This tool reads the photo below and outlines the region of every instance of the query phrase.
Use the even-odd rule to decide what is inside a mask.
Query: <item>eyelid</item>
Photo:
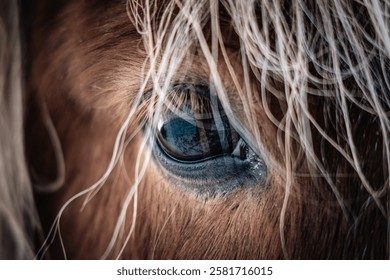
[[[194,120],[202,120],[213,119],[216,114],[226,118],[226,115],[223,110],[223,105],[222,107],[218,100],[218,111],[209,104],[211,104],[209,96],[208,88],[204,86],[185,85],[179,84],[181,85],[176,85],[171,88],[166,95],[166,98],[162,102],[163,107],[159,114],[163,115],[167,115],[167,111],[171,112],[174,115],[183,119],[195,125]],[[149,91],[144,95],[143,102],[150,102],[153,97],[153,92]],[[191,106],[187,106],[189,98],[191,102]],[[161,124],[157,124],[157,128],[161,127]],[[194,111],[194,107],[198,109],[198,111]],[[204,106],[209,105],[209,107]]]

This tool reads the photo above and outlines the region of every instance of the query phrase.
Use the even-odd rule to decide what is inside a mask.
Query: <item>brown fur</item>
[[[28,52],[31,62],[27,75],[29,96],[26,132],[26,140],[29,162],[41,181],[50,181],[57,176],[51,146],[42,123],[42,103],[46,104],[60,139],[65,159],[66,172],[65,183],[58,192],[47,194],[37,193],[37,204],[46,233],[60,208],[71,197],[100,178],[111,158],[115,138],[142,81],[140,74],[146,55],[139,35],[129,21],[125,1],[65,1],[57,3],[42,0],[37,2],[28,16],[32,24],[29,28]],[[136,227],[121,258],[153,259],[278,259],[286,257],[282,249],[280,234],[280,215],[285,193],[286,176],[281,169],[271,169],[265,187],[255,189],[246,186],[224,197],[204,198],[169,185],[156,164],[151,163],[138,189],[138,201]],[[297,154],[293,156],[296,176],[293,180],[292,194],[288,203],[283,232],[288,257],[298,259],[337,258],[387,258],[387,222],[375,205],[369,202],[369,195],[361,190],[353,176],[338,179],[337,183],[352,216],[359,217],[352,227],[335,199],[332,191],[321,178],[313,179],[302,174],[308,174],[308,164],[299,159],[299,144],[293,143],[297,148]],[[71,203],[61,218],[61,233],[68,258],[93,259],[102,257],[111,238],[119,214],[134,177],[134,167],[142,136],[141,131],[127,147],[123,161],[114,170],[105,185],[81,212],[83,198]],[[268,118],[258,98],[252,102],[255,109],[254,118],[257,122],[264,149],[269,150],[271,159],[281,165],[286,161],[280,149],[284,143],[277,142],[279,130]],[[209,75],[203,57],[198,54],[186,75],[208,83]],[[133,206],[128,209],[126,222],[114,249],[107,257],[114,258],[119,251],[131,226]],[[344,162],[328,144],[319,144],[315,149],[319,155],[323,149],[328,149],[327,160]],[[311,108],[321,122],[325,99],[314,99]],[[231,94],[233,112],[238,119],[244,119],[238,96]],[[276,116],[283,114],[283,102],[269,97],[270,108]],[[219,70],[226,88],[234,89],[234,85],[222,62]],[[58,238],[49,250],[51,258],[64,258]],[[351,172],[342,163],[332,171],[336,173]],[[228,56],[239,65],[240,59],[233,50]],[[237,70],[241,85],[245,75]],[[373,155],[367,153],[368,162],[376,160]],[[138,124],[134,122],[127,133],[132,132]],[[276,88],[282,86],[275,81]],[[369,128],[361,133],[371,132]],[[362,249],[358,244],[366,244]]]

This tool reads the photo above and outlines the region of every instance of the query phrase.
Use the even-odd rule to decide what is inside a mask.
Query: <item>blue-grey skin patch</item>
[[[267,167],[263,160],[258,156],[247,146],[244,149],[245,155],[238,156],[234,155],[225,155],[207,159],[207,160],[189,163],[190,162],[183,162],[173,159],[164,152],[158,143],[156,143],[153,153],[155,160],[160,166],[167,180],[172,184],[180,188],[183,188],[188,191],[194,192],[198,195],[212,197],[225,195],[244,186],[249,187],[264,186],[267,178]]]

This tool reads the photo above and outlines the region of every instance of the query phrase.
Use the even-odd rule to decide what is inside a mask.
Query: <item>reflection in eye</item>
[[[227,155],[237,156],[241,159],[245,159],[245,143],[231,125],[221,105],[217,102],[215,109],[211,104],[209,96],[200,95],[196,92],[190,91],[184,91],[180,97],[182,101],[179,108],[180,113],[173,112],[169,110],[163,115],[159,122],[157,137],[159,145],[168,156],[175,160],[189,162],[200,161],[209,159],[220,156]]]

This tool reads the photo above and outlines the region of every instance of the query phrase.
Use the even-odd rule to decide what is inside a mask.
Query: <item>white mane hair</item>
[[[217,65],[222,61],[228,67],[229,78],[234,81],[246,117],[245,121],[249,142],[267,158],[273,167],[286,173],[285,197],[281,212],[280,235],[284,245],[284,220],[290,195],[292,196],[295,179],[304,176],[310,176],[321,187],[330,187],[338,204],[351,224],[356,224],[359,217],[350,212],[339,189],[344,187],[337,182],[340,177],[357,177],[355,188],[363,188],[387,220],[389,220],[387,197],[390,185],[389,179],[390,169],[390,120],[390,4],[385,1],[341,1],[337,0],[311,1],[296,0],[286,1],[256,1],[211,0],[165,1],[163,10],[160,1],[128,1],[130,18],[143,38],[144,46],[147,52],[149,68],[145,69],[144,85],[139,90],[138,100],[141,100],[147,83],[153,82],[153,93],[158,101],[149,108],[150,129],[145,140],[153,142],[153,128],[157,126],[161,105],[166,102],[166,97],[180,67],[190,64],[193,59],[195,44],[208,63],[211,84],[236,128],[242,126],[232,113],[230,103]],[[260,101],[268,117],[279,130],[278,147],[283,156],[283,164],[273,161],[262,145],[264,136],[258,130],[258,125],[253,117],[256,108],[253,101]],[[220,24],[220,9],[225,10],[239,39],[241,66],[240,72],[244,74],[244,89],[239,83],[238,74],[228,56]],[[383,143],[381,150],[371,151],[381,154],[382,162],[377,165],[382,169],[381,177],[373,181],[369,174],[375,167],[363,168],[365,154],[378,147],[379,142]],[[355,122],[360,111],[378,124],[374,139],[367,135],[356,135]],[[317,134],[332,150],[340,165],[348,167],[333,168],[336,163],[324,162],[327,156],[316,151],[313,134]],[[309,107],[312,101],[322,102],[323,116],[334,114],[337,122],[321,124],[316,113]],[[287,107],[283,109],[283,117],[280,121],[271,111],[266,97],[271,94]],[[306,159],[308,174],[299,174],[295,165],[300,157]],[[254,92],[250,84],[251,75],[257,80],[259,92]],[[375,142],[361,150],[361,137]],[[274,87],[275,83],[283,83],[283,90]],[[136,112],[139,103],[135,102],[132,112]],[[212,30],[209,39],[204,30]],[[290,256],[284,247],[284,257]],[[337,136],[328,134],[329,128]],[[118,229],[124,221],[118,220]],[[128,119],[129,123],[134,116],[130,114]],[[368,128],[365,133],[371,132]]]
[[[234,127],[245,127],[249,144],[264,155],[270,168],[284,172],[286,180],[284,187],[285,196],[280,214],[280,234],[285,257],[290,257],[285,245],[285,218],[289,200],[298,191],[294,184],[298,178],[309,176],[317,186],[330,188],[346,219],[354,226],[360,217],[353,213],[343,197],[339,177],[353,177],[354,187],[370,195],[367,204],[373,203],[389,223],[390,125],[390,5],[388,1],[372,0],[352,1],[330,0],[309,1],[299,0],[284,1],[186,0],[159,1],[149,0],[131,0],[127,6],[130,20],[142,37],[147,56],[143,73],[144,79],[127,117],[117,137],[111,162],[99,181],[80,192],[63,206],[47,239],[48,245],[59,228],[61,215],[67,206],[76,199],[86,196],[86,204],[105,183],[112,170],[120,162],[127,145],[133,138],[125,138],[129,128],[137,118],[146,88],[152,83],[152,101],[144,113],[147,123],[143,122],[145,135],[134,170],[137,176],[125,202],[103,259],[109,256],[116,242],[130,203],[136,203],[137,189],[149,163],[150,153],[147,148],[154,139],[154,133],[163,106],[179,72],[193,60],[195,48],[205,59],[210,72],[210,90],[215,92],[227,112]],[[16,5],[1,3],[0,48],[0,133],[0,258],[33,258],[35,253],[30,230],[39,226],[23,151],[23,104],[21,70],[22,65]],[[278,129],[277,147],[283,158],[278,162],[264,147],[264,135],[260,132],[255,118],[256,104],[261,104],[269,119]],[[223,32],[220,25],[222,9],[239,41],[240,68],[238,72],[228,53]],[[227,68],[228,77],[234,83],[244,110],[244,120],[238,120],[232,112],[231,103],[218,66],[222,61]],[[283,115],[280,119],[270,108],[269,100],[270,96],[279,102]],[[367,166],[363,158],[373,152],[381,161],[374,167]],[[301,173],[297,161],[305,160],[305,174]],[[136,210],[134,211],[133,224],[125,241],[129,240],[135,225]],[[374,168],[380,170],[373,179]],[[368,127],[355,127],[364,122]],[[331,150],[328,155],[323,146]],[[370,120],[361,120],[359,115]],[[330,162],[330,155],[336,159]],[[240,80],[240,72],[245,77]],[[253,80],[257,86],[255,92]]]
[[[0,259],[30,259],[35,257],[36,250],[34,244],[34,240],[40,228],[39,219],[37,214],[24,153],[23,110],[22,56],[18,6],[17,1],[0,1],[0,8],[0,120]]]

